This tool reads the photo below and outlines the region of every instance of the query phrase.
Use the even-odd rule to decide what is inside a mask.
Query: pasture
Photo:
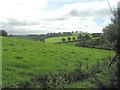
[[[59,36],[61,37],[53,37],[45,39],[45,42],[50,43],[54,43],[63,42],[61,41],[63,37],[64,38],[67,40],[65,41],[68,41],[67,38],[70,37],[72,41],[72,38],[75,37],[77,41],[77,36]]]
[[[60,71],[62,69],[60,68],[64,68],[68,71],[67,72],[73,71],[75,66],[76,62],[80,61],[83,65],[83,69],[85,69],[87,64],[90,66],[94,64],[98,61],[102,62],[103,59],[108,57],[112,57],[114,54],[114,52],[105,50],[103,50],[88,48],[77,47],[61,45],[51,44],[51,43],[61,41],[61,38],[63,37],[57,38],[50,38],[45,41],[50,43],[46,43],[42,42],[29,40],[12,38],[6,37],[2,37],[2,77],[3,83],[2,81],[3,87],[14,87],[22,83],[23,85],[27,80],[27,82],[31,82],[31,78],[32,79],[37,76],[42,75],[54,74]]]

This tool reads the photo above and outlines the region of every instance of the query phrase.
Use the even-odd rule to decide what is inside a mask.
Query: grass
[[[64,38],[66,39],[67,42],[67,38],[70,37],[71,37],[71,41],[73,37],[75,37],[77,41],[77,36],[62,36],[60,37],[53,37],[46,39],[45,38],[45,42],[50,43],[56,43],[61,42],[61,39]]]
[[[94,86],[89,82],[87,81],[83,81],[81,82],[76,82],[72,84],[71,84],[67,87],[72,88],[90,88]]]
[[[79,42],[66,42],[68,43],[60,43],[60,45],[65,45],[70,46],[74,46],[77,45],[75,44]]]
[[[48,43],[54,43],[63,42],[61,41],[63,37],[64,38],[67,40],[65,41],[69,41],[66,39],[69,37],[71,37],[71,42],[72,40],[72,38],[75,37],[75,40],[79,40],[76,38],[79,37],[74,35],[72,36],[65,36],[57,37],[53,37],[45,39],[45,42]],[[78,43],[79,42],[78,41],[74,42],[62,43],[60,44],[71,46],[75,46],[77,42]],[[100,39],[98,38],[100,37],[95,37],[93,38],[92,35],[93,34],[87,34],[93,39]],[[85,34],[81,35],[83,36],[87,35]]]
[[[114,54],[114,52],[110,51],[96,49],[77,47],[61,45],[58,45],[36,41],[22,39],[18,39],[14,38],[3,37],[2,40],[2,77],[3,83],[2,81],[3,87],[10,87],[15,86],[20,83],[22,82],[23,83],[27,81],[30,82],[31,79],[39,75],[46,75],[52,73],[56,73],[62,68],[60,67],[65,67],[68,72],[72,71],[77,61],[81,61],[83,63],[83,67],[85,68],[87,64],[92,65],[96,63],[97,60],[102,61],[102,59],[108,57],[112,57]]]

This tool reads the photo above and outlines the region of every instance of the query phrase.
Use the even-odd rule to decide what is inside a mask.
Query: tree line
[[[7,36],[7,32],[4,30],[0,30],[0,36]]]

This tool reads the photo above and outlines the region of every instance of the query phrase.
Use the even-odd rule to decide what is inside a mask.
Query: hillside
[[[75,65],[78,61],[82,62],[83,68],[85,70],[87,63],[89,66],[94,64],[98,61],[102,62],[103,59],[108,57],[112,57],[114,54],[114,52],[105,50],[94,49],[88,48],[76,47],[70,46],[58,45],[47,43],[36,41],[21,39],[11,38],[7,37],[3,37],[2,40],[2,73],[3,87],[14,87],[22,83],[23,84],[26,82],[31,82],[31,78],[32,79],[37,76],[41,75],[45,75],[57,73],[62,68],[64,68],[68,71],[66,72],[70,72],[74,70]]]
[[[59,36],[61,37],[53,37],[45,39],[45,42],[50,43],[54,43],[63,42],[61,41],[63,37],[64,38],[65,38],[67,42],[67,38],[70,37],[72,41],[72,38],[75,37],[77,41],[77,36]]]

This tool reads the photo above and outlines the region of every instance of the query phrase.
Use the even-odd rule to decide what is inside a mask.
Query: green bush
[[[7,36],[7,32],[4,30],[0,30],[0,36]]]

